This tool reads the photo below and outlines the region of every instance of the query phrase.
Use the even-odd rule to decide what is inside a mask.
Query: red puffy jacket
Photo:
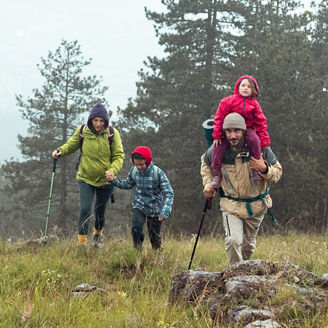
[[[258,102],[255,97],[245,97],[239,94],[239,85],[243,79],[248,78],[252,79],[255,84],[257,91],[259,91],[258,84],[254,77],[247,75],[245,75],[239,78],[234,88],[234,94],[229,96],[222,99],[217,110],[214,120],[214,129],[212,134],[214,139],[222,139],[223,135],[223,131],[222,127],[224,119],[229,113],[234,112],[241,114],[244,118],[246,123],[246,126],[250,128],[254,128],[258,136],[261,141],[261,146],[266,147],[270,145],[270,139],[269,135],[267,131],[267,121],[265,116]]]

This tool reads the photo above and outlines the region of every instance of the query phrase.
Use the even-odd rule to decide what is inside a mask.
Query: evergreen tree
[[[328,138],[327,126],[328,118],[327,108],[328,96],[328,73],[326,69],[328,62],[327,56],[328,46],[327,25],[328,27],[328,1],[324,0],[319,3],[315,17],[311,35],[312,46],[311,49],[311,64],[308,69],[310,70],[309,78],[303,81],[303,91],[307,99],[306,106],[301,113],[302,117],[303,138],[304,142],[303,149],[305,149],[307,170],[303,170],[302,175],[308,177],[307,186],[301,189],[305,195],[306,201],[302,203],[301,209],[306,213],[303,218],[307,218],[311,229],[320,232],[325,232],[328,226],[327,202],[328,184],[327,164]]]
[[[328,60],[327,56],[328,46],[328,37],[327,33],[328,23],[328,1],[325,0],[320,2],[315,20],[315,25],[311,35],[313,42],[311,57],[313,61],[311,68],[311,79],[308,86],[311,94],[310,101],[311,99],[311,110],[308,110],[307,119],[307,131],[306,136],[310,142],[313,150],[318,155],[319,165],[321,169],[325,171],[328,147],[326,140],[328,137],[327,127],[328,115],[327,109],[328,97],[328,71],[324,68],[328,67]]]
[[[297,1],[265,1],[253,0],[241,2],[239,8],[240,22],[238,26],[242,32],[235,47],[236,55],[232,59],[234,63],[234,76],[248,73],[255,76],[260,86],[260,95],[258,99],[267,118],[272,147],[283,167],[284,171],[283,177],[278,186],[273,188],[271,192],[274,200],[274,211],[282,226],[289,224],[291,218],[303,218],[313,216],[309,210],[314,199],[309,197],[305,200],[303,196],[312,185],[308,182],[320,180],[321,175],[316,174],[313,165],[313,148],[309,139],[309,131],[311,124],[313,103],[309,93],[311,88],[309,85],[313,78],[312,66],[315,58],[311,55],[310,23],[314,19],[310,13],[300,11],[302,5]],[[298,220],[293,220],[294,227],[305,228],[298,224]],[[311,193],[315,199],[315,187]]]
[[[78,125],[82,122],[84,114],[89,112],[93,105],[97,103],[107,104],[104,97],[107,87],[101,86],[101,80],[94,76],[87,76],[83,75],[83,69],[91,63],[91,59],[85,60],[82,56],[80,46],[77,41],[69,42],[63,40],[58,48],[53,52],[49,52],[47,58],[41,58],[41,62],[38,66],[41,74],[45,81],[41,89],[33,89],[33,97],[24,100],[21,95],[17,96],[17,103],[23,118],[29,121],[28,136],[18,135],[19,147],[25,159],[25,162],[7,161],[2,168],[4,177],[11,182],[5,189],[6,194],[15,199],[15,205],[10,209],[11,213],[19,216],[35,232],[35,227],[39,227],[46,212],[52,165],[51,152],[66,141],[73,133]],[[57,176],[54,189],[52,203],[52,219],[60,228],[65,229],[77,215],[77,203],[75,177],[75,165],[77,161],[76,157],[70,156],[59,160],[57,166]]]
[[[308,122],[312,100],[304,91],[304,79],[310,81],[313,59],[311,55],[311,41],[309,35],[311,16],[308,12],[295,13],[302,8],[299,1],[248,0],[236,1],[220,1],[162,0],[167,9],[165,13],[146,12],[148,19],[152,20],[160,42],[167,55],[163,58],[148,58],[139,74],[140,79],[137,85],[137,97],[128,104],[127,108],[120,111],[120,125],[128,132],[126,140],[130,147],[141,142],[152,147],[157,164],[165,168],[172,181],[175,192],[175,224],[188,230],[198,218],[195,214],[200,212],[202,202],[201,183],[199,173],[200,157],[206,147],[201,125],[205,119],[213,117],[220,100],[233,92],[234,85],[238,77],[245,74],[255,75],[260,85],[260,103],[267,117],[274,151],[285,168],[283,180],[278,187],[273,189],[277,216],[282,218],[284,225],[294,215],[300,216],[304,214],[298,203],[303,202],[304,206],[311,206],[312,199],[304,203],[302,196],[296,196],[295,188],[299,188],[299,184],[293,184],[286,176],[298,173],[289,164],[292,157],[300,172],[313,162],[306,160],[300,164],[298,153],[312,149],[307,140]]]
[[[128,129],[129,133],[128,144],[145,143],[153,149],[154,159],[159,166],[164,168],[172,182],[175,192],[175,218],[179,221],[174,223],[190,227],[188,220],[194,219],[200,208],[199,204],[202,200],[199,170],[200,156],[207,148],[201,125],[204,120],[210,118],[217,106],[218,100],[218,87],[225,83],[223,77],[230,70],[230,63],[223,61],[229,48],[229,41],[224,26],[218,22],[219,13],[225,6],[222,1],[213,0],[193,1],[183,1],[163,0],[163,4],[167,6],[167,13],[160,14],[146,10],[146,15],[148,19],[153,21],[160,42],[168,56],[164,58],[149,58],[145,64],[146,68],[139,72],[140,80],[137,84],[137,96],[125,109],[120,112],[121,117],[120,124]]]

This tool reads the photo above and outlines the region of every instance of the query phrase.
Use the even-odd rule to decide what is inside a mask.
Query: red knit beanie
[[[137,146],[132,153],[132,155],[136,153],[137,153],[144,157],[146,161],[147,166],[149,166],[152,161],[152,156],[151,149],[149,147],[143,146]]]

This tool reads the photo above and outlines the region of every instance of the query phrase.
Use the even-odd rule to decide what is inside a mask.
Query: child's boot
[[[252,179],[255,180],[262,180],[263,178],[259,173],[258,171],[254,170],[252,170]]]
[[[141,252],[142,250],[142,244],[134,244],[134,248],[138,251]]]

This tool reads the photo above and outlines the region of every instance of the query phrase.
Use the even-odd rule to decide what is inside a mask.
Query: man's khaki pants
[[[225,230],[225,242],[227,258],[230,265],[239,262],[243,260],[249,260],[253,254],[256,244],[256,239],[258,232],[260,226],[263,219],[264,215],[242,219],[225,211],[222,211],[223,223]]]

